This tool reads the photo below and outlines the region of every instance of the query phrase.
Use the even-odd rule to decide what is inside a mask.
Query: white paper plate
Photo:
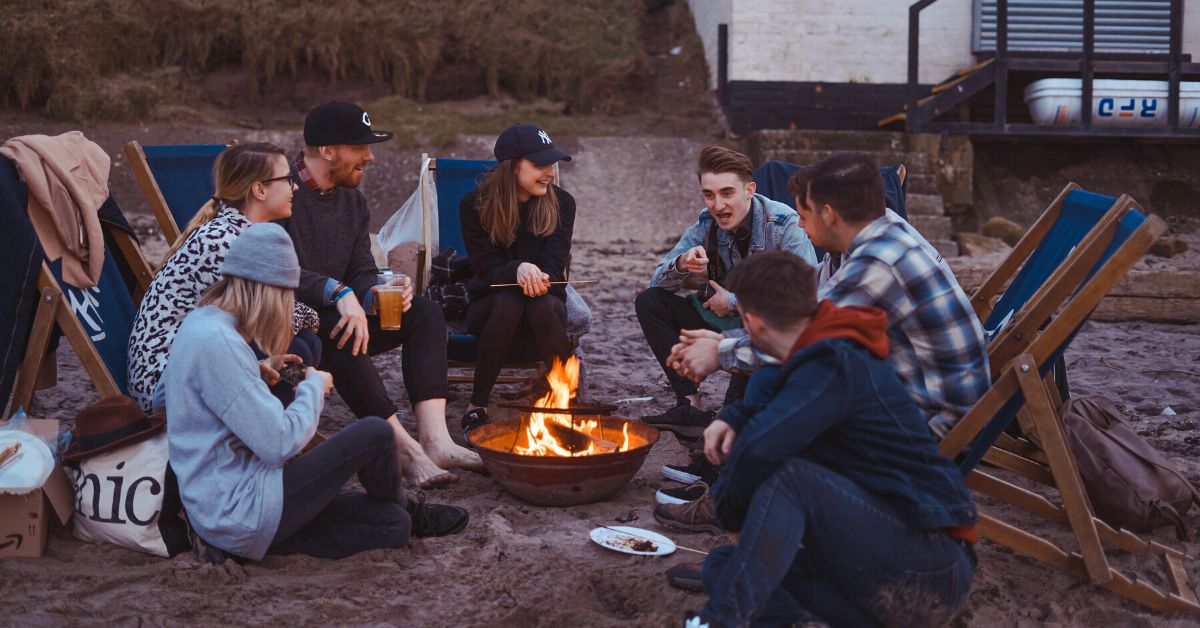
[[[660,534],[648,530],[626,526],[613,526],[609,527],[597,527],[591,531],[590,536],[593,541],[605,548],[624,553],[637,555],[652,556],[668,555],[676,551],[676,547],[672,540]],[[650,541],[655,547],[648,551],[634,548],[636,543]]]
[[[22,494],[30,492],[41,487],[49,476],[54,464],[53,456],[45,443],[39,438],[26,432],[14,430],[2,430],[0,434],[0,451],[16,442],[22,443],[17,458],[0,467],[0,494]]]

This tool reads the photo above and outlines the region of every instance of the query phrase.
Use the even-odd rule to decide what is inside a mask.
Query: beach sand
[[[74,624],[92,625],[386,624],[441,626],[676,626],[686,610],[701,608],[706,598],[669,587],[663,573],[671,565],[695,559],[686,552],[659,558],[625,556],[603,549],[589,541],[588,532],[595,526],[625,524],[657,530],[692,548],[709,549],[724,539],[666,531],[651,517],[656,488],[675,485],[661,478],[659,465],[686,462],[685,448],[665,433],[634,480],[609,502],[566,508],[535,507],[506,494],[492,479],[465,471],[459,484],[427,493],[428,500],[467,507],[473,519],[465,532],[446,538],[415,541],[407,549],[369,552],[338,561],[301,557],[270,557],[258,563],[205,566],[188,553],[169,560],[73,539],[68,530],[56,527],[45,558],[0,561],[0,587],[4,600],[0,623],[27,626]],[[1074,394],[1104,394],[1129,413],[1133,426],[1194,481],[1200,481],[1200,443],[1194,435],[1200,415],[1200,380],[1191,374],[1156,370],[1200,371],[1200,326],[1130,323],[1089,323],[1066,354]],[[654,400],[622,404],[619,415],[630,417],[663,410],[673,402],[666,381],[643,340],[632,302],[669,243],[657,233],[652,240],[576,240],[572,275],[603,280],[580,290],[593,308],[596,324],[584,340],[593,400],[610,402],[648,396]],[[979,547],[979,562],[973,593],[954,626],[1196,626],[1197,617],[1166,617],[985,541]],[[31,415],[67,420],[96,397],[66,343],[60,353],[59,386],[40,392]],[[376,363],[414,430],[401,379],[398,352],[377,357]],[[1066,531],[983,500],[980,509],[1066,541]],[[354,420],[336,394],[329,399],[320,428],[330,434]],[[470,386],[453,386],[449,415],[452,432],[465,408]],[[1113,561],[1124,567],[1152,568],[1151,582],[1162,584],[1164,576],[1153,560],[1118,556]],[[704,385],[707,400],[720,401],[726,378],[718,377]],[[1181,546],[1165,527],[1151,537],[1168,545]],[[1186,566],[1193,583],[1200,580],[1195,559]],[[1190,528],[1196,530],[1200,509],[1186,516]],[[1200,544],[1187,543],[1186,550],[1200,556]],[[1162,416],[1169,406],[1177,415]]]

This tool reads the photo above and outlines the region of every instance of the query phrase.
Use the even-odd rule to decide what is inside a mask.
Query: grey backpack
[[[1148,531],[1166,524],[1175,526],[1179,540],[1188,538],[1182,517],[1200,496],[1193,485],[1170,465],[1164,456],[1135,432],[1114,405],[1106,399],[1098,396],[1084,396],[1070,399],[1062,406],[1060,414],[1067,440],[1076,460],[1080,475],[1097,516],[1109,524],[1135,531]]]

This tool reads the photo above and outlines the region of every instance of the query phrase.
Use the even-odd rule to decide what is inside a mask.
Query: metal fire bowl
[[[601,421],[601,438],[621,443],[624,424],[629,423],[630,436],[644,442],[628,451],[587,456],[568,457],[520,455],[510,452],[517,438],[520,421],[516,419],[495,422],[476,429],[467,438],[476,448],[488,470],[506,490],[525,501],[542,506],[568,506],[605,500],[620,490],[639,470],[651,448],[659,437],[659,430],[638,421],[609,417],[587,417]]]

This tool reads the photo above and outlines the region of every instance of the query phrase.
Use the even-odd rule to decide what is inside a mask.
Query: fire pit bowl
[[[623,442],[623,431],[627,424],[631,447],[626,451],[576,456],[535,456],[512,453],[523,424],[520,419],[499,421],[480,427],[469,434],[468,439],[476,448],[488,470],[507,491],[532,504],[546,506],[567,506],[606,500],[618,491],[637,473],[654,443],[659,439],[659,430],[641,422],[618,418],[597,416],[588,418],[601,422],[599,438],[616,442]]]

